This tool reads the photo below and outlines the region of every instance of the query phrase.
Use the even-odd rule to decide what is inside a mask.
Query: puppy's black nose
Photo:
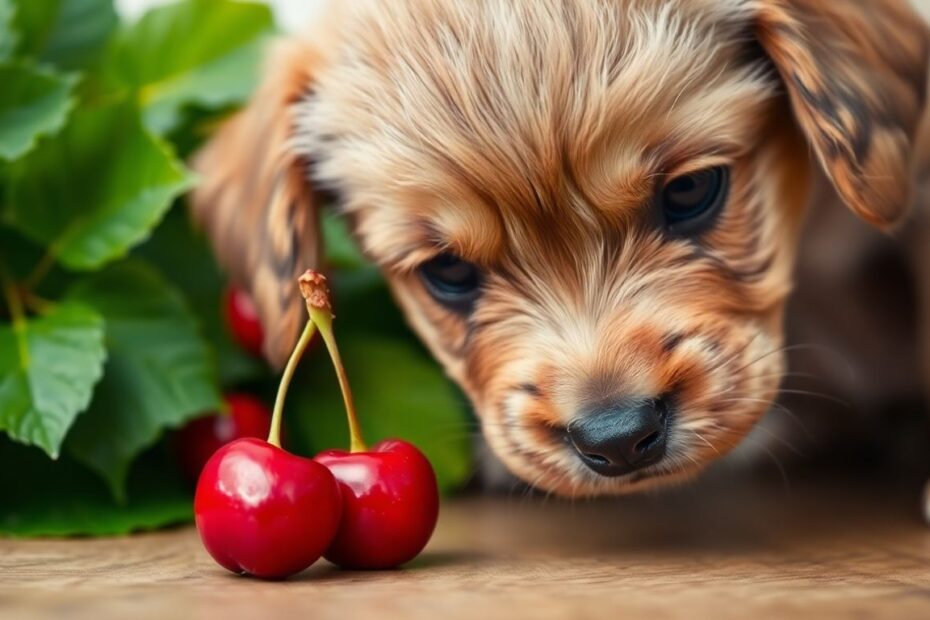
[[[607,409],[600,409],[577,418],[568,425],[567,433],[569,441],[589,468],[604,476],[620,476],[658,462],[665,454],[667,441],[668,407],[666,402],[660,399],[632,404],[619,404]]]

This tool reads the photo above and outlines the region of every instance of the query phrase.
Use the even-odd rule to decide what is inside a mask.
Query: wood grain
[[[224,620],[259,617],[443,619],[474,617],[591,618],[814,618],[841,617],[930,619],[930,530],[919,519],[917,486],[895,492],[867,482],[776,485],[724,480],[650,497],[575,504],[519,496],[457,500],[445,505],[436,536],[425,554],[406,569],[386,572],[344,572],[322,563],[287,583],[263,583],[230,575],[211,563],[190,528],[119,539],[56,541],[0,540],[0,618],[220,618]]]

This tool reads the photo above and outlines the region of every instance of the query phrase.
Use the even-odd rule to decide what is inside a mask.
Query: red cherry
[[[293,455],[265,441],[249,438],[230,442],[213,455],[204,468],[197,486],[194,507],[197,528],[205,548],[220,565],[235,573],[242,573],[265,579],[281,579],[300,572],[314,563],[331,543],[339,525],[341,506],[339,486],[328,469],[315,461]]]
[[[257,357],[261,356],[263,351],[264,331],[254,302],[247,292],[231,286],[227,291],[225,300],[227,321],[235,341],[246,351]]]
[[[193,481],[197,479],[207,461],[219,448],[233,440],[249,437],[264,438],[268,436],[271,423],[271,410],[261,401],[249,394],[226,394],[225,399],[228,409],[228,415],[216,414],[197,419],[189,423],[178,432],[177,445],[182,468]]]
[[[368,569],[382,569],[396,567],[416,557],[429,541],[437,521],[439,506],[439,496],[435,474],[428,460],[415,446],[401,440],[386,440],[364,452],[328,451],[315,456],[315,460],[327,466],[339,482],[342,492],[342,521],[335,539],[324,555],[330,561],[345,568]]]
[[[331,451],[317,455],[316,460],[328,466],[340,483],[343,499],[343,519],[337,536],[325,555],[331,561],[344,567],[375,569],[396,567],[412,559],[425,547],[435,527],[438,514],[438,490],[435,474],[426,457],[411,444],[397,440],[383,441],[369,450],[364,443],[349,384],[332,329],[332,315],[326,278],[318,273],[308,270],[298,281],[310,319],[308,330],[312,325],[318,330],[329,352],[342,392],[349,429],[351,452]]]

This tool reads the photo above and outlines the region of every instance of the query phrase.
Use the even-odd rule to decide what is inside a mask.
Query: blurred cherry
[[[254,302],[250,295],[241,289],[231,286],[226,292],[225,299],[225,305],[226,319],[235,341],[242,348],[254,356],[258,357],[262,356],[264,336],[264,331]]]
[[[244,438],[264,438],[268,436],[272,418],[272,412],[262,401],[251,395],[239,393],[232,393],[225,396],[228,412],[209,415],[192,421],[180,430],[177,437],[177,448],[182,468],[192,480],[197,480],[204,466],[213,454],[223,446],[234,440]]]

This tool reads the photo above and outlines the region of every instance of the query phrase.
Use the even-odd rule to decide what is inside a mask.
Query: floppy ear
[[[265,330],[264,351],[270,362],[280,367],[286,361],[305,318],[305,310],[297,285],[297,278],[305,269],[318,267],[320,246],[316,206],[307,171],[307,164],[293,149],[294,104],[305,95],[311,84],[313,70],[319,59],[301,40],[292,39],[281,42],[271,50],[265,70],[265,78],[247,107],[226,123],[195,158],[193,166],[203,179],[192,198],[194,218],[205,228],[220,262],[230,273],[235,282],[251,293]]]
[[[796,119],[827,175],[844,202],[859,216],[876,226],[888,229],[908,212],[915,138],[924,106],[928,56],[928,29],[906,0],[754,0],[757,35],[762,46],[775,65],[785,85]]]

